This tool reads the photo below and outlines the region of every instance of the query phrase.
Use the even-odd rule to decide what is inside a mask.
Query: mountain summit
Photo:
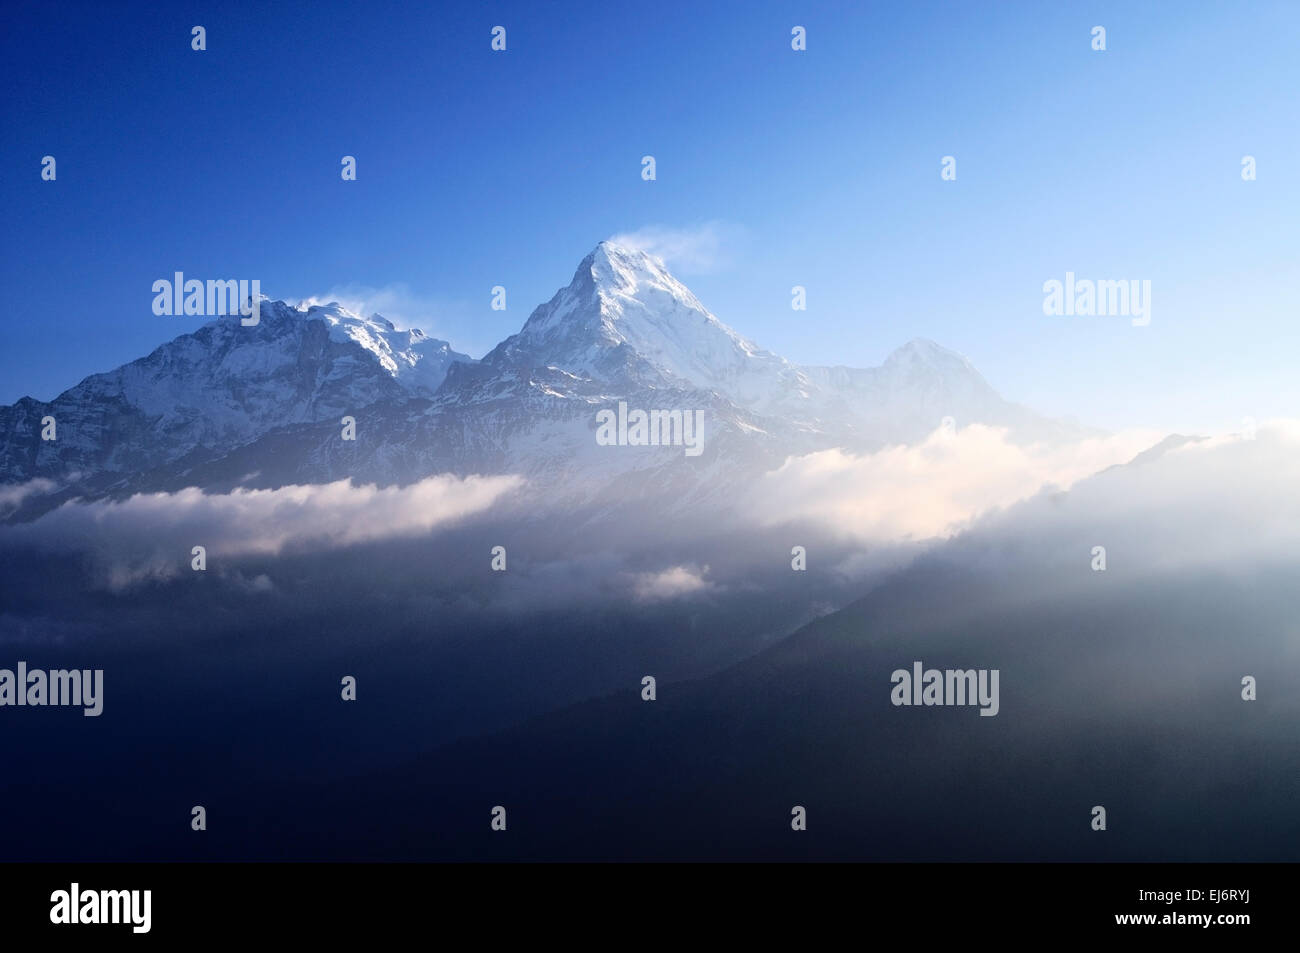
[[[510,337],[483,359],[484,365],[553,367],[596,380],[622,383],[631,368],[641,365],[640,378],[659,377],[664,385],[688,387],[721,394],[748,410],[773,410],[773,401],[800,387],[798,371],[786,361],[754,345],[717,319],[659,260],[645,252],[604,241],[581,261],[570,284],[533,312],[519,333]]]
[[[343,344],[354,342],[370,353],[383,369],[399,383],[415,394],[431,396],[444,380],[452,362],[474,363],[471,357],[452,350],[448,342],[429,337],[420,329],[399,330],[389,320],[378,314],[365,318],[333,302],[323,305],[305,302],[299,306],[304,321],[321,320],[325,322],[331,340]]]

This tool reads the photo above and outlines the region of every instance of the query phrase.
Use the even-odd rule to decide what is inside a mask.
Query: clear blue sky
[[[654,225],[687,230],[713,221],[725,237],[723,262],[682,277],[725,323],[793,361],[870,366],[911,337],[928,336],[965,354],[1006,397],[1102,425],[1216,429],[1297,410],[1300,264],[1300,3],[1214,3],[544,3],[175,3],[163,5],[8,3],[4,21],[0,150],[5,315],[0,321],[0,403],[28,394],[48,399],[85,376],[140,356],[203,319],[153,316],[151,283],[178,270],[197,278],[260,277],[265,294],[294,299],[349,285],[400,291],[424,328],[477,356],[516,329],[601,238]],[[1119,317],[1044,317],[1042,283],[1069,270],[1082,277],[1151,279],[1152,325],[1140,329]],[[791,311],[789,288],[807,286],[809,311]],[[941,156],[957,156],[957,182],[940,181]],[[357,156],[358,181],[340,180],[342,155]],[[507,27],[508,52],[490,51],[490,29]],[[793,25],[808,27],[807,52],[789,49]],[[641,155],[657,157],[658,181],[640,179]],[[1244,154],[1258,158],[1258,182],[1240,180]],[[490,310],[490,288],[508,288],[508,311]],[[207,52],[190,50],[190,28],[207,27]],[[1090,28],[1106,26],[1108,51],[1090,49]],[[39,178],[44,154],[58,159],[56,183]]]

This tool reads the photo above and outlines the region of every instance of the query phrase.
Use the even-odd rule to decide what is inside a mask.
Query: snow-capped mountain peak
[[[327,325],[330,340],[341,343],[354,342],[372,354],[382,367],[400,383],[418,393],[429,396],[441,385],[451,362],[473,363],[473,358],[452,350],[448,342],[427,336],[419,329],[398,329],[391,321],[376,313],[367,318],[344,307],[335,301],[320,304],[309,298],[298,306],[304,320],[321,320]]]
[[[796,372],[786,361],[756,346],[717,319],[686,286],[672,276],[661,260],[643,251],[604,240],[581,261],[570,284],[533,312],[519,333],[506,340],[484,359],[484,363],[556,367],[594,379],[607,379],[627,369],[620,355],[631,355],[669,380],[724,394],[743,405],[762,403],[771,395],[776,377],[790,377]]]
[[[966,358],[956,352],[942,346],[927,338],[914,338],[889,354],[884,363],[883,367],[893,369],[924,368],[972,373],[975,369]]]
[[[606,240],[599,243],[579,266],[578,273],[589,272],[598,290],[610,296],[632,296],[651,289],[657,289],[702,308],[692,292],[669,272],[663,260],[644,250]]]

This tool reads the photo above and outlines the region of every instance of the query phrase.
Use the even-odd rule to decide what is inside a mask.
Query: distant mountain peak
[[[887,359],[904,359],[916,357],[922,358],[951,357],[960,358],[960,355],[950,349],[946,348],[929,338],[917,337],[896,348]]]
[[[449,362],[473,363],[473,359],[451,349],[449,342],[428,336],[420,329],[400,329],[390,320],[377,313],[365,317],[334,301],[322,304],[307,298],[295,310],[306,320],[320,320],[326,325],[331,340],[341,343],[356,343],[370,353],[391,376],[406,387],[431,395],[444,380]]]
[[[968,360],[957,352],[942,346],[928,338],[914,338],[889,354],[884,363],[883,367],[895,370],[909,368],[921,368],[961,370],[972,373],[978,373]]]

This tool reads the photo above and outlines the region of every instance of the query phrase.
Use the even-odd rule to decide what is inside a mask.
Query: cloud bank
[[[521,477],[507,476],[457,478],[442,474],[402,487],[357,486],[346,480],[320,485],[295,485],[272,489],[237,489],[225,494],[209,494],[193,487],[170,493],[139,494],[122,501],[70,501],[31,523],[0,528],[0,541],[28,545],[42,552],[89,551],[101,569],[108,587],[117,590],[148,579],[167,579],[188,568],[192,546],[204,545],[208,558],[275,555],[300,547],[335,548],[393,538],[421,536],[436,528],[487,510],[524,483]],[[266,588],[266,583],[253,579],[253,588]]]
[[[1126,462],[1155,443],[1161,435],[1150,431],[1131,431],[1060,446],[1018,446],[1008,441],[1006,429],[973,425],[951,433],[939,428],[920,444],[892,446],[860,457],[835,449],[792,458],[759,480],[743,505],[758,524],[812,523],[836,535],[874,542],[919,540],[953,535],[985,513],[1032,496],[1045,487],[1063,489],[1110,466]]]
[[[21,505],[24,500],[30,496],[38,496],[52,491],[57,488],[55,482],[48,479],[38,478],[24,483],[5,485],[0,486],[0,518],[7,516],[15,509]]]

